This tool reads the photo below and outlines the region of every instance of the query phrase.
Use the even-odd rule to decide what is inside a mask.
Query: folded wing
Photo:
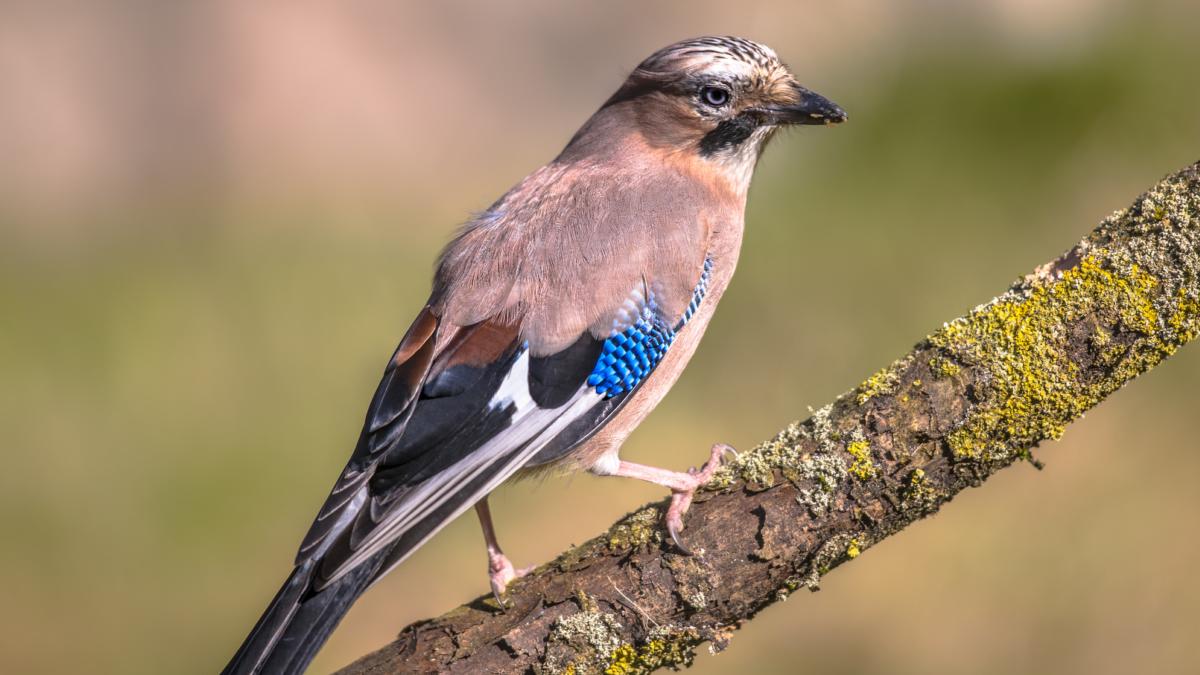
[[[314,590],[321,589],[382,552],[386,559],[376,578],[409,555],[439,529],[522,468],[558,460],[599,430],[652,373],[702,298],[707,286],[709,262],[696,270],[691,298],[673,304],[684,309],[667,316],[653,283],[638,283],[613,315],[611,328],[604,338],[583,330],[570,344],[548,355],[535,355],[518,322],[506,323],[499,317],[461,328],[444,325],[429,306],[419,315],[389,363],[368,412],[357,448],[300,548],[298,562],[317,561]]]

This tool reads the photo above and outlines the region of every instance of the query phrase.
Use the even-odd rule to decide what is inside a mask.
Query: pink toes
[[[681,542],[680,532],[683,528],[682,516],[688,511],[696,490],[709,482],[713,477],[715,473],[722,465],[725,454],[729,453],[737,456],[736,450],[725,444],[715,444],[712,448],[708,461],[698,470],[690,469],[686,475],[690,478],[690,488],[673,490],[672,498],[665,519],[665,524],[673,542],[678,549],[686,555],[693,555],[693,551]]]
[[[510,583],[516,579],[524,576],[533,570],[533,566],[517,569],[512,564],[510,560],[503,554],[496,554],[489,557],[489,577],[490,585],[497,603],[504,608],[502,597]]]

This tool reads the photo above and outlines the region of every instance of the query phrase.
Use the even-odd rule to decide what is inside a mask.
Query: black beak
[[[823,125],[835,124],[843,122],[847,119],[847,115],[841,107],[824,97],[798,85],[795,85],[796,103],[772,108],[768,111],[774,122],[778,124]]]

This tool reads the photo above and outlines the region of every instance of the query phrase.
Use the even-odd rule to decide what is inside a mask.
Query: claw
[[[692,478],[690,488],[673,490],[672,499],[665,518],[666,528],[675,546],[685,555],[694,555],[693,551],[681,541],[680,532],[683,528],[682,516],[688,511],[696,490],[709,482],[723,463],[723,458],[726,453],[732,453],[736,458],[737,452],[731,446],[724,444],[716,444],[711,448],[710,457],[700,470],[691,467],[686,475]]]
[[[708,461],[698,470],[694,467],[685,472],[673,471],[620,460],[615,470],[607,469],[600,475],[615,475],[643,480],[667,487],[672,491],[672,497],[664,519],[666,528],[675,546],[686,555],[692,555],[692,551],[681,541],[680,532],[683,528],[682,518],[689,508],[696,490],[710,481],[722,464],[723,457],[727,453],[737,454],[733,448],[724,444],[716,444],[712,446]]]
[[[685,556],[691,556],[695,553],[681,541],[680,537],[679,528],[682,524],[668,520],[667,525],[668,532],[676,548]]]
[[[534,566],[518,569],[514,568],[511,562],[503,553],[489,556],[489,579],[494,598],[501,609],[505,608],[503,597],[508,585],[513,581],[526,575],[533,570]]]

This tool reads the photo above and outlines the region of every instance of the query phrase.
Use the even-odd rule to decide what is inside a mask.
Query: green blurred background
[[[626,446],[626,457],[676,468],[696,463],[714,440],[747,447],[859,382],[934,327],[1000,292],[1013,279],[1052,257],[1164,174],[1200,158],[1200,8],[1190,2],[1052,0],[657,3],[611,2],[572,7],[548,0],[501,4],[354,2],[9,2],[0,7],[0,475],[0,672],[211,673],[222,666],[286,575],[294,549],[351,448],[382,365],[426,295],[433,257],[456,225],[554,153],[643,56],[672,40],[704,33],[739,33],[772,45],[805,83],[846,107],[851,122],[836,129],[803,129],[777,139],[764,157],[751,196],[743,264],[695,361],[672,394]],[[1038,453],[1048,468],[1015,467],[827,578],[822,591],[770,608],[736,636],[726,653],[699,658],[696,672],[934,673],[1193,672],[1200,661],[1200,544],[1190,533],[1200,509],[1194,421],[1200,352],[1192,346],[1096,410]],[[474,518],[461,518],[359,602],[317,660],[314,672],[325,672],[387,642],[403,626],[486,592],[484,551]],[[492,501],[504,546],[519,565],[546,561],[662,491],[637,483],[581,476],[502,488]]]

